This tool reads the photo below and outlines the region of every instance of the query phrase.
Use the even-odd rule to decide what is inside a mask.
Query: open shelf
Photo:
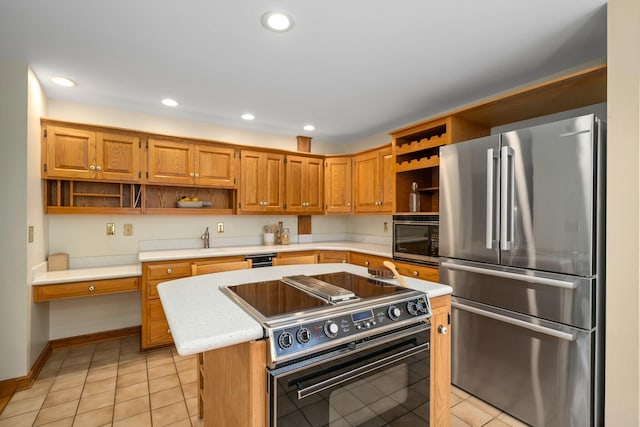
[[[45,212],[50,213],[120,213],[137,214],[141,213],[142,186],[138,184],[116,183],[62,180],[45,180]]]
[[[148,185],[145,187],[144,210],[144,214],[186,214],[190,215],[197,214],[233,214],[235,205],[236,191],[231,189],[189,187],[156,186]],[[207,205],[200,208],[179,208],[177,202],[183,195],[191,198],[196,197]]]

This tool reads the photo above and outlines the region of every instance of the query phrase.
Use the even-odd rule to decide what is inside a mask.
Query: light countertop
[[[142,275],[140,263],[128,265],[101,267],[75,269],[55,271],[39,271],[35,273],[32,282],[34,286],[95,280],[110,279],[126,277],[133,277]]]
[[[340,242],[321,242],[305,243],[285,245],[267,245],[245,246],[238,246],[191,249],[168,250],[140,252],[138,258],[140,262],[145,262],[182,259],[215,257],[241,255],[312,250],[332,250],[343,251],[348,250],[391,258],[392,256],[391,245],[385,245],[346,241]]]
[[[278,279],[288,275],[305,274],[309,275],[345,271],[369,277],[366,268],[350,264],[312,264],[292,265],[233,271],[184,278],[158,284],[158,291],[178,353],[182,355],[189,355],[250,341],[263,338],[264,331],[261,325],[252,317],[219,290],[220,286]],[[450,294],[452,289],[448,286],[404,276],[408,287],[426,292],[431,298]]]

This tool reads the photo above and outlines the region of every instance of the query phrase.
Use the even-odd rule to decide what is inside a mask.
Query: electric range
[[[431,314],[429,298],[424,292],[402,287],[391,282],[346,272],[337,272],[310,276],[302,275],[285,277],[281,279],[221,287],[222,291],[263,325],[268,344],[268,365],[271,369],[302,359],[309,359],[335,350],[341,346],[347,350],[379,336],[396,332],[427,322]]]

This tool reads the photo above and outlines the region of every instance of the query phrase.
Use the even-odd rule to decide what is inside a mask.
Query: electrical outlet
[[[123,235],[126,236],[132,236],[133,234],[133,225],[131,224],[124,224],[123,229]]]
[[[383,230],[385,233],[388,232],[388,224],[389,223],[385,222],[384,221]]]
[[[30,225],[29,227],[28,225],[28,243],[33,243],[34,239],[34,226]]]
[[[106,226],[106,234],[109,235],[115,235],[115,223],[107,223]]]
[[[224,233],[224,224],[223,222],[219,222],[218,224],[217,222],[217,232],[220,233]]]

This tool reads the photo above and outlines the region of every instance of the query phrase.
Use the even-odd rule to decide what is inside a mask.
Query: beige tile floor
[[[137,427],[152,426],[201,426],[202,422],[197,415],[196,356],[182,357],[172,347],[145,353],[139,351],[139,336],[122,338],[53,351],[44,368],[31,388],[15,394],[0,415],[0,427],[45,426],[49,427],[80,426],[133,426]],[[525,426],[523,424],[454,386],[452,390],[451,427],[490,427]]]

